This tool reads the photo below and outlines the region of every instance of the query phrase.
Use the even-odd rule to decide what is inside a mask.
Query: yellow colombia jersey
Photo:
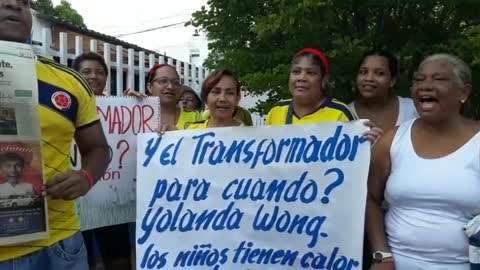
[[[195,122],[187,125],[186,128],[187,129],[204,129],[208,128],[208,126],[209,120],[203,120],[201,121]],[[244,124],[242,123],[238,126],[244,126]]]
[[[186,127],[190,124],[201,120],[202,118],[200,112],[196,111],[190,112],[188,112],[181,110],[179,118],[176,125],[177,129],[181,130],[186,129]]]
[[[356,118],[347,105],[332,98],[327,98],[317,110],[300,118],[296,115],[293,109],[293,103],[291,99],[278,102],[270,111],[266,120],[266,125],[275,125],[298,124],[310,124],[324,122],[347,121],[355,120]]]
[[[242,123],[243,123],[244,126],[253,126],[253,122],[252,117],[249,111],[243,107],[237,106],[237,107],[234,114],[234,118]],[[206,109],[202,114],[202,119],[206,120],[210,118],[210,113],[208,109]]]
[[[37,71],[39,98],[39,110],[43,147],[44,170],[46,181],[52,178],[55,174],[68,171],[70,167],[70,147],[76,130],[90,125],[98,121],[95,98],[87,83],[81,78],[79,74],[49,59],[39,57],[36,67]],[[75,234],[80,228],[79,218],[76,212],[75,201],[48,200],[49,239],[0,247],[0,262],[22,256],[52,245]]]
[[[201,121],[195,122],[187,125],[185,129],[204,129],[208,128],[208,120],[203,120]]]

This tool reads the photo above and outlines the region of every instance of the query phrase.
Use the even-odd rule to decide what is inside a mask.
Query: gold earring
[[[464,100],[459,101],[463,104],[467,101],[465,100]]]

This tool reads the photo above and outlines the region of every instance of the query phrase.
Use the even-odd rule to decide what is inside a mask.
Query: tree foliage
[[[40,13],[49,16],[56,17],[72,24],[76,26],[85,28],[86,27],[84,23],[83,18],[71,5],[67,0],[61,0],[60,5],[54,6],[51,0],[37,0],[32,3],[32,7]]]
[[[480,66],[480,1],[466,0],[424,0],[420,1],[400,0],[383,1],[379,0],[268,0],[264,1],[252,0],[208,0],[208,6],[194,13],[191,23],[207,33],[211,52],[205,64],[211,69],[219,67],[231,68],[237,71],[251,94],[268,94],[269,101],[257,105],[257,111],[265,113],[275,101],[289,96],[287,84],[290,59],[295,52],[306,46],[315,46],[326,52],[332,63],[332,73],[329,86],[329,94],[344,101],[349,101],[354,97],[355,89],[353,83],[361,56],[366,51],[373,48],[382,48],[393,52],[399,57],[401,65],[401,75],[397,90],[400,95],[409,95],[409,88],[413,72],[422,58],[429,54],[437,52],[447,52],[456,54],[469,63],[474,71],[475,85],[479,84]],[[474,94],[471,100],[475,104],[480,104],[480,95]],[[476,113],[480,112],[479,106],[473,106],[470,111]]]

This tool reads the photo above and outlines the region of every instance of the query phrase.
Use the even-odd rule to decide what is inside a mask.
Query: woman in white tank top
[[[358,98],[348,106],[361,119],[369,119],[379,130],[382,133],[404,122],[418,117],[416,109],[411,98],[397,97],[394,92],[394,87],[398,78],[398,60],[394,55],[386,51],[378,50],[373,50],[364,54],[361,61],[356,78],[356,86],[358,93]],[[371,262],[371,250],[366,244],[365,239],[363,262],[363,269],[369,269]]]
[[[464,118],[459,111],[471,92],[471,73],[469,68],[462,60],[450,55],[438,54],[427,57],[420,65],[415,77],[412,95],[420,115],[419,119],[411,120],[388,132],[379,139],[373,150],[367,204],[367,231],[376,261],[371,268],[375,270],[469,270],[468,255],[468,241],[463,231],[463,226],[471,219],[480,213],[480,127],[478,122]],[[380,205],[385,198],[390,206],[385,216]]]
[[[349,104],[352,111],[361,119],[369,119],[378,127],[386,131],[404,122],[419,117],[412,100],[413,99],[396,96],[393,90],[397,80],[398,74],[398,60],[394,55],[386,51],[378,50],[374,50],[364,54],[356,78],[356,86],[358,90],[358,98],[353,102]]]

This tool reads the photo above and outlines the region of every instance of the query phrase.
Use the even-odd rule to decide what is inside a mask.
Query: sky
[[[178,23],[182,24],[174,26],[143,33],[124,36],[119,38],[133,44],[162,53],[166,52],[167,55],[184,61],[189,61],[188,48],[195,30],[192,26],[184,27],[183,22],[189,21],[192,12],[200,9],[202,5],[206,5],[207,0],[134,0],[130,1],[108,0],[68,0],[83,18],[85,23],[89,29],[113,36],[130,33],[157,27]],[[200,39],[200,43],[202,58],[205,58],[207,53],[206,43],[206,39],[203,34]],[[52,0],[54,5],[60,4],[60,0]]]

